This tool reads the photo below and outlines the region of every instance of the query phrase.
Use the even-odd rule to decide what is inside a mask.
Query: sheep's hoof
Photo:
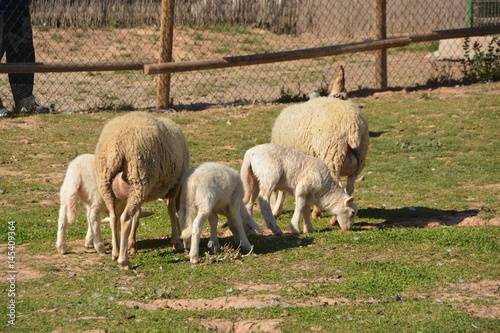
[[[273,235],[278,236],[282,236],[283,234],[281,230],[279,229],[272,229]]]
[[[182,243],[174,243],[173,246],[174,250],[179,251],[184,250],[184,247]]]
[[[117,261],[118,259],[118,255],[112,255],[112,261]]]
[[[330,219],[329,223],[331,226],[335,226],[337,224],[336,217],[334,216]]]
[[[103,254],[107,253],[106,252],[106,249],[104,244],[102,243],[95,245],[95,249],[98,253]]]
[[[316,207],[315,206],[311,214],[313,218],[321,218],[322,214],[321,209],[320,209]]]
[[[304,229],[303,232],[306,233],[314,233],[315,231],[315,229],[313,228],[309,229]]]
[[[198,263],[199,261],[199,257],[195,256],[197,257],[190,257],[190,262],[194,264]]]
[[[122,262],[118,261],[120,262],[118,262],[120,266],[120,269],[128,270],[132,268],[131,264],[129,260],[126,260]]]
[[[130,246],[129,244],[128,250],[129,254],[133,254],[137,253],[137,245],[135,244],[131,244]]]
[[[57,245],[57,249],[60,254],[63,255],[67,253],[67,248],[66,244],[58,246]]]

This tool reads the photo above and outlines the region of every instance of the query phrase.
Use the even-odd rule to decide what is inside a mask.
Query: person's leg
[[[8,63],[30,63],[35,62],[35,54],[33,40],[32,29],[29,10],[4,15],[5,22],[4,27],[8,27],[8,31],[4,31],[4,41],[8,42],[5,47]],[[34,76],[33,72],[26,74],[9,74],[9,80],[15,104],[14,110],[15,114],[21,111],[40,113],[48,113],[48,109],[37,105],[33,96]]]
[[[5,52],[4,45],[5,47],[4,38],[4,14],[0,14],[0,60],[2,59]],[[1,97],[0,100],[0,118],[8,116],[10,112],[5,108],[2,102]]]

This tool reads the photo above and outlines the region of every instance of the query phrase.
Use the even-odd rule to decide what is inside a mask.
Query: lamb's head
[[[343,230],[351,230],[353,226],[355,217],[358,209],[354,201],[354,197],[348,197],[335,207],[333,213],[336,217],[338,223]]]

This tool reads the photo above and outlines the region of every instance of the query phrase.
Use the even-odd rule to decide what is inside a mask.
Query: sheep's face
[[[355,217],[357,212],[357,207],[352,196],[343,201],[339,208],[337,206],[336,217],[338,222],[342,230],[351,230],[353,226]]]

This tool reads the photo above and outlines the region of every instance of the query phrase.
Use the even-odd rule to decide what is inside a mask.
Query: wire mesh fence
[[[175,6],[175,24],[173,50],[173,61],[182,61],[284,51],[369,40],[374,36],[374,1],[347,0],[177,0]],[[31,16],[34,50],[37,62],[50,63],[72,63],[136,61],[143,62],[159,59],[161,0],[33,0],[29,8]],[[253,66],[179,73],[172,73],[170,94],[175,109],[203,108],[211,105],[245,103],[270,103],[284,96],[298,96],[314,91],[327,91],[341,64],[346,70],[346,89],[351,92],[361,91],[375,87],[374,52],[352,54]],[[50,107],[55,112],[70,112],[93,109],[146,109],[155,107],[157,77],[138,71],[51,73],[35,73],[34,94],[38,103]],[[444,78],[460,78],[461,73],[457,55],[462,51],[462,41],[445,44],[435,41],[413,44],[407,47],[388,50],[388,86],[405,88],[426,84]],[[387,3],[387,36],[394,36],[438,30],[462,28],[483,20],[472,16],[473,0],[428,0],[422,1],[400,0]],[[20,8],[13,10],[0,8],[2,19],[2,55],[7,52],[2,62],[10,61],[7,40],[10,33],[5,23],[7,17],[14,18],[19,16]],[[14,104],[7,74],[0,74],[0,96],[7,107],[13,108]],[[491,9],[487,20],[494,21],[495,14]],[[25,1],[13,0],[11,4],[22,5]]]

